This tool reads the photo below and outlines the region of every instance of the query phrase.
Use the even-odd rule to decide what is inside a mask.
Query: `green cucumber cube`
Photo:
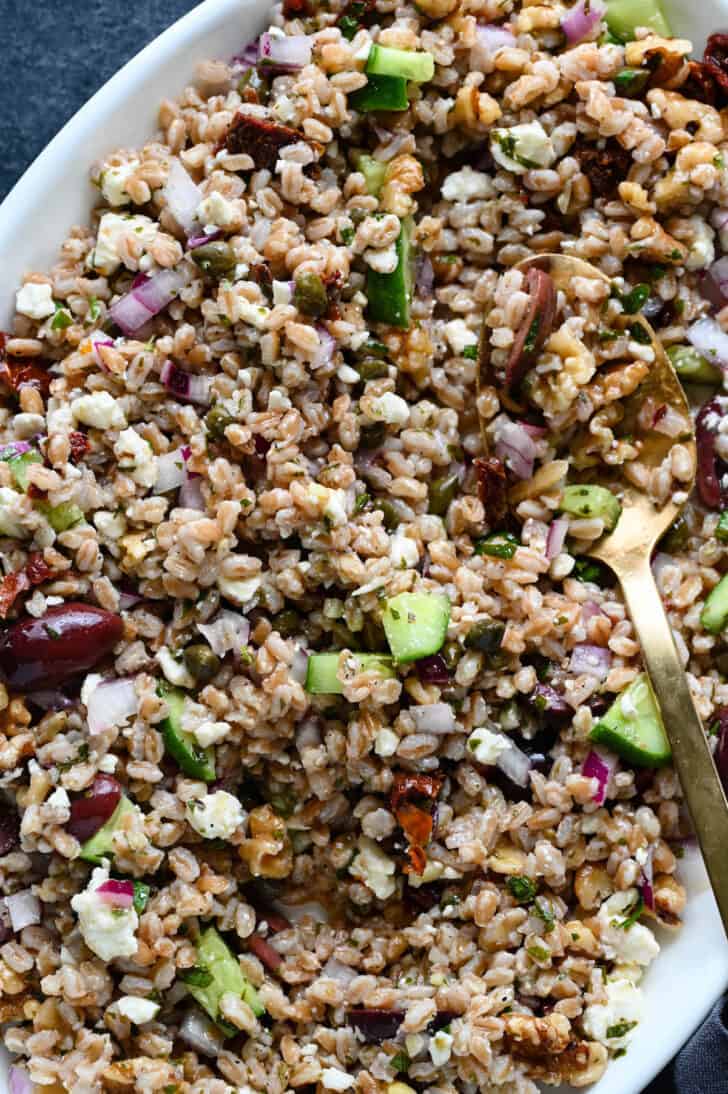
[[[643,673],[637,676],[615,700],[605,715],[593,728],[590,734],[591,740],[605,745],[627,761],[637,766],[656,767],[669,764],[672,754],[660,712],[647,676]]]
[[[207,985],[201,986],[188,981],[187,986],[190,993],[214,1021],[218,1021],[220,1000],[224,994],[229,992],[239,996],[247,1003],[258,1017],[266,1012],[255,989],[241,971],[238,960],[215,928],[210,926],[200,934],[196,944],[197,954],[197,966],[210,974],[211,978]]]
[[[601,518],[604,522],[606,531],[611,532],[615,528],[622,511],[621,504],[613,493],[605,487],[589,484],[565,486],[560,506],[560,510],[576,517],[593,518]]]
[[[330,652],[329,653],[311,654],[308,659],[307,674],[305,688],[311,694],[343,694],[343,684],[338,678],[338,669],[341,652]],[[395,676],[391,658],[385,655],[366,653],[352,653],[351,656],[356,658],[360,664],[362,670],[376,670],[384,678],[391,678]]]
[[[450,616],[450,602],[447,596],[439,593],[420,592],[416,593],[402,593],[385,602],[382,620],[386,637],[394,658],[400,662],[409,662],[433,655],[440,650],[445,640]]]

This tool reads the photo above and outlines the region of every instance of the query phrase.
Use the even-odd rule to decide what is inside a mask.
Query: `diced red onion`
[[[197,623],[197,628],[208,643],[215,654],[220,657],[233,650],[239,652],[248,642],[250,631],[250,625],[246,617],[240,613],[224,609],[219,611],[212,621],[206,624]]]
[[[27,1073],[22,1069],[16,1066],[10,1067],[9,1078],[9,1094],[33,1094],[34,1087]]]
[[[515,46],[517,39],[511,31],[503,26],[487,24],[476,26],[477,41],[481,51],[490,59],[502,48]]]
[[[592,618],[598,615],[604,614],[599,604],[593,601],[589,600],[582,604],[581,612],[582,622],[587,623]]]
[[[519,420],[517,424],[521,426],[528,434],[532,439],[536,440],[540,439],[546,435],[548,431],[546,427],[537,425],[537,424]]]
[[[206,509],[204,498],[202,492],[202,477],[197,475],[188,474],[184,482],[180,488],[178,496],[178,505],[182,508],[196,510],[202,512]]]
[[[131,291],[114,304],[110,309],[111,319],[128,335],[133,335],[147,322],[162,311],[194,277],[194,270],[189,264],[183,263],[172,269],[165,269],[151,277],[135,283]]]
[[[256,67],[258,60],[260,39],[256,38],[247,43],[242,51],[231,59],[231,64],[249,67]]]
[[[455,732],[457,725],[454,711],[450,704],[441,702],[420,706],[410,707],[409,713],[413,720],[417,732],[427,734],[447,734]]]
[[[728,336],[717,321],[711,318],[702,318],[688,328],[687,337],[691,344],[710,362],[724,368],[728,368]]]
[[[159,377],[167,390],[181,400],[196,403],[202,405],[209,405],[211,397],[210,392],[213,377],[184,372],[174,361],[168,359],[164,364]]]
[[[582,674],[593,676],[600,681],[605,679],[610,670],[612,657],[611,653],[607,648],[587,643],[582,643],[575,646],[572,652],[570,663],[570,671],[577,675]]]
[[[724,229],[728,224],[728,209],[724,208],[716,208],[711,212],[710,221],[713,227],[720,231]]]
[[[41,908],[39,898],[28,889],[12,895],[6,896],[5,901],[13,931],[17,933],[28,926],[37,924],[41,922]]]
[[[297,72],[310,63],[312,54],[310,38],[305,35],[292,35],[278,36],[265,32],[260,36],[258,63],[268,69],[274,69],[278,72],[285,73]]]
[[[723,256],[711,265],[707,271],[703,271],[699,284],[701,294],[712,304],[717,308],[723,307],[728,301],[728,256]]]
[[[646,907],[653,911],[655,910],[654,881],[653,855],[654,851],[654,847],[648,847],[647,856],[642,868],[642,878],[639,885],[639,889]]]
[[[513,741],[509,739],[510,747],[504,750],[497,758],[496,765],[514,784],[524,789],[528,787],[530,781],[531,761],[530,757],[515,745]]]
[[[561,20],[561,26],[569,44],[575,44],[581,41],[592,33],[601,21],[606,11],[597,0],[578,0],[577,4]]]
[[[88,695],[87,708],[87,722],[90,735],[95,735],[107,729],[122,726],[138,712],[138,700],[133,679],[114,679],[102,682]]]
[[[125,334],[130,335],[135,333],[154,317],[153,313],[136,297],[134,289],[112,305],[110,312],[111,317],[116,324]]]
[[[679,412],[669,405],[665,405],[663,410],[662,406],[653,419],[653,430],[669,437],[674,438],[686,433],[690,431],[690,426],[683,416]]]
[[[11,459],[31,451],[32,445],[26,441],[14,441],[4,445],[0,449],[0,459],[5,460]]]
[[[495,453],[510,469],[517,478],[524,480],[532,477],[536,450],[535,443],[522,423],[507,420],[502,422],[496,433]]]
[[[188,239],[187,244],[188,250],[193,250],[202,245],[218,240],[223,234],[221,229],[218,229],[208,234],[203,233],[198,235],[195,235]]]
[[[198,234],[200,226],[197,217],[197,210],[203,198],[202,191],[192,179],[179,160],[175,158],[170,161],[168,179],[163,191],[168,210],[183,230],[188,236]]]
[[[179,1038],[197,1052],[209,1057],[217,1057],[224,1046],[224,1036],[212,1020],[197,1010],[192,1010],[185,1014],[179,1028]]]
[[[569,527],[569,519],[561,517],[552,521],[549,527],[546,543],[546,558],[551,561],[562,552],[564,544]]]
[[[326,328],[321,325],[315,326],[319,337],[319,347],[316,352],[312,363],[315,368],[323,367],[331,363],[336,349],[336,341]]]
[[[122,908],[131,908],[133,904],[134,892],[134,886],[132,881],[128,880],[123,880],[109,879],[101,884],[95,891],[103,902],[112,906]]]
[[[308,662],[309,656],[305,649],[298,647],[294,653],[289,672],[292,679],[302,685],[305,683],[308,667]]]
[[[127,610],[142,602],[144,598],[140,595],[138,591],[131,582],[126,581],[119,584],[119,601],[121,610]]]
[[[418,295],[423,298],[430,297],[434,288],[434,269],[430,257],[425,253],[421,253],[418,257],[416,263],[416,268],[415,285]]]
[[[88,794],[72,801],[70,818],[66,826],[69,833],[82,843],[92,837],[114,812],[120,800],[122,792],[121,785],[117,779],[107,773],[100,773],[95,777]]]
[[[164,493],[177,489],[184,483],[186,477],[185,458],[181,447],[173,451],[162,454],[157,459],[157,477],[154,487],[155,493]]]
[[[101,368],[105,367],[98,350],[99,346],[113,347],[114,343],[112,339],[103,331],[93,331],[88,337],[91,353],[96,364]]]
[[[538,711],[560,717],[572,714],[572,709],[561,694],[548,684],[538,683],[529,697],[529,701]]]
[[[618,761],[615,755],[604,750],[591,749],[583,763],[581,772],[584,777],[596,779],[598,784],[593,800],[595,804],[602,805],[605,800],[609,781],[616,770]]]
[[[452,679],[443,656],[440,653],[416,660],[415,667],[420,680],[425,683],[431,683],[440,686],[446,686],[450,684]]]

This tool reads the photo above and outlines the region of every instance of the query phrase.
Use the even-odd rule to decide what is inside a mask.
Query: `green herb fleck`
[[[73,320],[68,310],[62,305],[56,303],[56,309],[54,317],[51,323],[51,330],[64,330],[72,324]]]
[[[629,1032],[637,1026],[638,1022],[622,1020],[614,1025],[607,1027],[606,1034],[607,1039],[619,1038],[623,1037]]]
[[[513,876],[508,878],[506,884],[511,894],[517,903],[523,905],[530,904],[534,899],[537,892],[537,888],[534,882],[530,879],[524,876]]]
[[[411,1059],[406,1051],[402,1050],[390,1059],[390,1065],[395,1072],[407,1072],[411,1063]]]
[[[478,356],[478,348],[476,344],[465,346],[462,355],[465,359],[476,360]]]

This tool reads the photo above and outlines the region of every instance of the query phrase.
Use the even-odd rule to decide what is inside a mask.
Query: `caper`
[[[287,638],[297,634],[300,634],[303,626],[303,620],[299,612],[293,609],[287,609],[280,612],[272,618],[272,623],[273,629],[277,631],[282,637]]]
[[[380,447],[383,443],[386,436],[386,425],[382,422],[377,422],[370,425],[363,426],[360,431],[360,447],[367,449],[374,449]]]
[[[191,253],[193,260],[203,272],[207,273],[216,278],[222,278],[233,271],[236,265],[236,258],[232,246],[226,241],[214,241],[195,248]]]
[[[429,513],[443,517],[445,516],[458,491],[459,477],[455,472],[438,477],[431,482],[429,490]]]
[[[212,680],[219,670],[220,666],[220,659],[207,645],[200,643],[186,647],[183,657],[185,666],[192,677],[200,684],[207,684]]]
[[[380,509],[383,515],[383,520],[385,528],[389,531],[395,530],[400,525],[401,517],[395,505],[387,499],[376,501],[376,507]]]
[[[293,298],[294,303],[298,310],[307,315],[317,317],[324,315],[328,311],[329,303],[325,285],[319,275],[311,271],[305,271],[298,274],[295,280],[295,286]]]
[[[388,359],[389,353],[387,346],[385,344],[374,339],[370,339],[358,350],[358,355],[363,358],[370,357],[376,357],[382,359]]]
[[[651,79],[653,74],[649,69],[624,68],[614,76],[613,80],[616,88],[619,95],[630,97],[639,97],[644,91]]]
[[[224,439],[225,429],[236,420],[219,404],[215,404],[208,412],[205,418],[205,423],[208,433],[213,439],[218,440]]]
[[[500,649],[501,644],[505,629],[505,625],[501,622],[492,620],[482,620],[472,625],[465,638],[465,645],[469,648],[490,654],[494,653]]]
[[[453,672],[456,668],[462,655],[462,651],[457,641],[450,640],[445,642],[439,653],[443,658],[448,669]]]
[[[389,369],[386,361],[373,357],[368,357],[360,361],[356,366],[356,370],[363,381],[367,381],[386,377],[389,373]]]

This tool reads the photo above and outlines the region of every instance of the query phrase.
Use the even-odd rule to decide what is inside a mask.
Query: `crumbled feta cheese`
[[[195,681],[184,665],[181,660],[177,660],[167,647],[163,645],[156,654],[156,659],[161,668],[164,675],[168,682],[176,686],[190,689],[195,687]]]
[[[73,417],[76,421],[101,430],[122,429],[128,424],[122,407],[108,391],[96,391],[78,397],[72,400],[70,408]]]
[[[30,282],[16,292],[16,308],[17,312],[35,320],[41,320],[53,314],[55,310],[52,294],[52,290],[50,284],[39,284]]]
[[[49,434],[55,432],[66,433],[73,429],[73,416],[70,404],[66,402],[59,402],[56,398],[51,397],[48,402],[46,415],[47,431]]]
[[[284,123],[290,123],[296,118],[296,107],[294,102],[289,96],[282,94],[277,97],[273,108],[279,120]]]
[[[122,908],[106,903],[95,891],[110,878],[108,869],[100,867],[94,869],[88,888],[71,899],[71,906],[78,916],[79,928],[86,944],[98,957],[105,961],[110,961],[117,957],[131,957],[137,951],[137,942],[135,933],[139,924],[139,919],[134,907]]]
[[[395,874],[395,864],[370,837],[363,836],[358,839],[357,846],[358,850],[349,867],[349,874],[360,880],[380,899],[384,900],[392,896],[396,889]]]
[[[330,526],[335,527],[346,524],[348,520],[347,503],[347,495],[344,490],[329,488],[315,482],[307,484],[306,493],[309,500],[315,503],[317,509]]]
[[[478,339],[477,335],[469,328],[463,319],[455,319],[446,323],[444,330],[447,339],[454,353],[462,355],[465,349],[471,346],[477,345]]]
[[[135,1024],[141,1025],[152,1020],[160,1010],[160,1005],[149,999],[133,996],[123,996],[117,1001],[118,1012]]]
[[[110,167],[104,170],[101,176],[101,190],[104,197],[111,207],[119,207],[128,204],[130,199],[125,187],[128,180],[134,173],[139,165],[139,161],[135,159],[121,165]]]
[[[467,748],[477,762],[491,766],[495,764],[501,755],[513,746],[506,734],[493,732],[484,728],[480,728],[473,731],[468,738]]]
[[[321,1082],[324,1089],[338,1092],[347,1090],[354,1086],[355,1080],[353,1076],[337,1068],[323,1068],[321,1075]]]
[[[238,222],[239,216],[236,206],[216,190],[203,199],[196,211],[198,220],[205,224],[223,228],[228,227]]]
[[[70,808],[70,800],[65,788],[59,787],[47,798],[45,804],[57,810],[66,810]]]
[[[133,480],[143,487],[150,488],[155,484],[158,472],[157,463],[157,458],[148,442],[134,429],[130,427],[122,431],[114,446],[114,453],[117,457],[119,469],[127,473]]]
[[[347,364],[342,364],[337,370],[337,378],[344,383],[353,384],[359,383],[361,378],[357,371]]]
[[[225,597],[245,610],[251,607],[262,582],[262,577],[258,575],[245,579],[234,579],[219,575],[217,581],[218,589]]]
[[[10,487],[0,487],[0,535],[18,539],[26,538],[30,533],[23,526],[19,510],[23,496]]]
[[[440,1067],[444,1066],[450,1058],[453,1040],[452,1036],[443,1030],[439,1030],[435,1035],[430,1038],[429,1046],[429,1052],[433,1065]]]
[[[206,720],[195,726],[193,731],[195,738],[202,748],[207,748],[217,743],[225,738],[230,731],[230,727],[228,723],[223,721],[219,722],[215,722],[211,720]]]
[[[89,265],[105,276],[110,276],[119,268],[122,262],[120,251],[121,243],[127,235],[133,235],[146,250],[157,235],[158,225],[148,217],[141,215],[106,213],[100,219],[95,248],[89,256]]]
[[[376,272],[383,274],[392,274],[397,267],[398,261],[398,257],[395,243],[389,246],[381,249],[369,248],[365,251],[363,257],[365,262]]]
[[[219,790],[212,793],[208,793],[204,797],[188,801],[186,806],[187,818],[190,824],[199,834],[208,839],[229,839],[245,820],[242,805],[236,797],[225,791]]]
[[[490,197],[493,193],[493,186],[489,176],[482,172],[476,171],[468,165],[459,170],[447,176],[442,185],[442,196],[445,200],[455,202],[463,202],[473,199],[481,199]]]
[[[274,306],[285,306],[291,303],[293,293],[290,281],[285,281],[273,280],[273,284],[272,288],[273,294],[273,302]]]
[[[692,234],[692,241],[689,248],[689,252],[685,264],[686,268],[690,270],[703,269],[711,265],[715,259],[715,232],[701,216],[694,216],[689,218]]]
[[[622,892],[617,892],[607,899],[601,907],[597,917],[601,942],[608,959],[648,966],[658,954],[660,947],[651,930],[637,921],[626,929],[621,925],[638,899],[638,891],[633,888]]]
[[[270,315],[270,309],[266,306],[259,304],[254,304],[244,296],[238,294],[235,299],[234,316],[236,321],[241,321],[250,325],[258,329],[265,329]]]
[[[399,739],[398,735],[388,728],[382,728],[377,733],[375,739],[374,750],[377,755],[383,758],[390,757],[396,753],[399,743]]]
[[[390,554],[393,567],[402,569],[415,567],[419,561],[419,549],[415,541],[409,537],[402,531],[397,530],[390,538]]]
[[[126,518],[122,512],[114,513],[104,510],[99,510],[93,516],[93,523],[101,535],[113,540],[120,538],[125,533],[127,526]]]
[[[582,1020],[584,1030],[589,1037],[606,1044],[612,1050],[626,1047],[633,1036],[635,1028],[643,1017],[644,1005],[642,991],[627,978],[617,977],[607,981],[605,988],[607,999],[606,1004],[592,1004],[585,1009]]]
[[[523,174],[530,170],[550,167],[555,161],[556,155],[551,139],[538,121],[534,121],[506,128],[497,128],[491,131],[491,151],[497,163],[512,173]]]
[[[113,774],[118,764],[118,759],[114,754],[108,753],[102,757],[98,764],[98,769],[104,773]]]
[[[386,392],[380,396],[372,398],[368,404],[368,414],[365,410],[366,415],[373,420],[382,420],[386,423],[401,426],[405,425],[409,421],[410,412],[408,404],[402,397],[390,392]]]

